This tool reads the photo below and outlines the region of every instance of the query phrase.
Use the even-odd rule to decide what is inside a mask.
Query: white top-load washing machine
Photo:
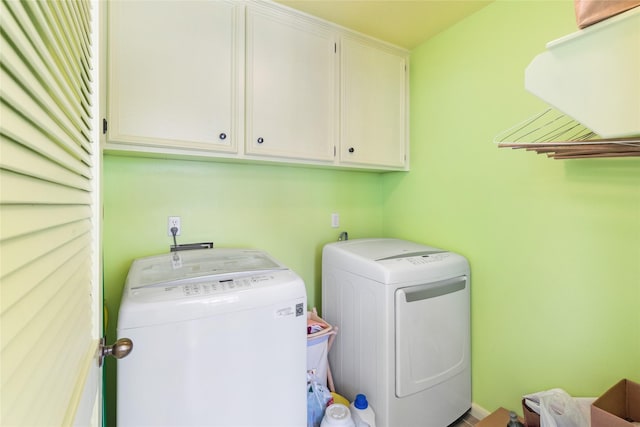
[[[322,315],[327,322],[340,328],[329,355],[329,360],[337,392],[352,400],[357,393],[364,393],[375,412],[377,427],[445,427],[464,414],[471,406],[470,347],[470,273],[468,262],[463,256],[443,250],[397,239],[359,239],[332,243],[324,246],[322,260]]]
[[[117,423],[118,427],[133,426],[285,426],[298,427],[306,425],[306,289],[300,277],[264,252],[240,249],[204,249],[142,258],[134,261],[127,277],[118,318],[118,337],[129,337],[133,342],[132,352],[117,364]]]

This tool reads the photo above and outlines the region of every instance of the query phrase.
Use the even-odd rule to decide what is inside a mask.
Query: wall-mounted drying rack
[[[520,148],[536,151],[557,159],[578,158],[640,156],[640,7],[636,7],[625,12],[546,44],[545,51],[535,57],[525,70],[525,89],[543,100],[553,109],[542,113],[501,133],[495,140],[501,147]]]
[[[534,151],[552,158],[559,159],[594,158],[611,157],[629,157],[640,156],[640,137],[604,139],[568,116],[554,109],[550,108],[502,132],[495,137],[494,141],[499,147]]]

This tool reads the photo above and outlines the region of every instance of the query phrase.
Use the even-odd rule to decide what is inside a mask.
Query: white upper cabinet
[[[288,163],[375,170],[408,170],[407,93],[407,51],[371,39],[338,26],[268,1],[243,0],[113,0],[108,2],[107,136],[105,152],[135,152],[150,156],[191,156]]]
[[[337,142],[338,111],[337,106],[337,59],[335,33],[331,27],[321,22],[277,8],[252,3],[247,6],[246,17],[246,153],[250,155],[260,155],[334,162],[334,146]]]
[[[406,157],[407,151],[407,55],[405,51],[399,50],[358,37],[343,36],[341,46],[341,110],[342,114],[340,140],[340,162],[344,164],[354,164],[395,168],[401,169],[408,165]]]
[[[109,2],[109,12],[108,139],[110,143],[128,143],[136,145],[236,152],[239,139],[237,117],[239,80],[238,73],[239,37],[237,24],[242,11],[234,1],[201,1],[197,0],[167,1],[120,0]]]

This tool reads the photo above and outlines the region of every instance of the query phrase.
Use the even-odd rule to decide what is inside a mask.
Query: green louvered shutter
[[[66,425],[73,422],[87,374],[91,367],[96,349],[96,321],[92,307],[96,300],[96,209],[93,173],[98,145],[92,142],[92,87],[91,2],[83,0],[63,1],[2,0],[0,7],[1,44],[0,105],[0,406],[0,426],[25,426]]]

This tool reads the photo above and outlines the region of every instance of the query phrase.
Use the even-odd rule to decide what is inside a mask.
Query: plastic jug
[[[348,407],[342,404],[332,404],[327,407],[324,416],[320,425],[320,427],[355,427],[350,411]]]
[[[357,394],[354,402],[350,404],[351,414],[354,421],[355,427],[375,427],[375,414],[373,410],[369,404],[365,395],[363,394]]]

